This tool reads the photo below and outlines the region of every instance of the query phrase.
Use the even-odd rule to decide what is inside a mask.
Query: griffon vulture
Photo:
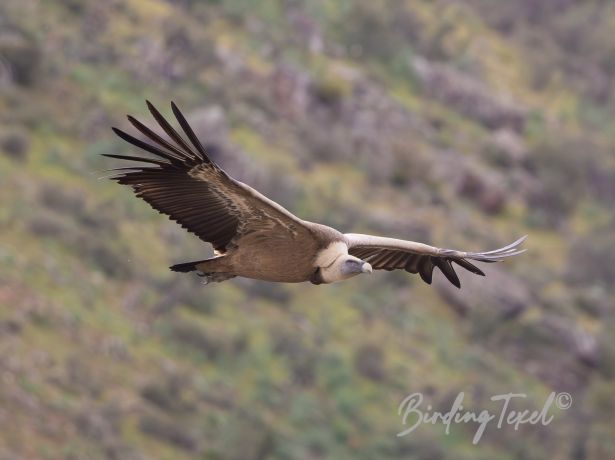
[[[179,134],[151,103],[147,102],[150,112],[168,137],[164,138],[129,115],[129,122],[152,143],[147,143],[116,128],[114,132],[124,140],[154,155],[150,157],[105,154],[109,157],[148,164],[115,169],[120,172],[111,179],[132,187],[136,195],[204,241],[213,245],[215,256],[208,259],[174,265],[169,268],[177,272],[195,271],[209,282],[226,280],[238,276],[268,281],[293,283],[307,281],[314,284],[331,283],[376,270],[401,269],[420,276],[426,283],[431,284],[434,267],[438,267],[451,283],[460,288],[460,282],[452,264],[457,265],[475,274],[484,276],[483,272],[469,261],[496,262],[523,252],[519,247],[525,237],[499,249],[485,252],[468,252],[439,248],[416,242],[378,236],[340,232],[328,226],[303,220],[249,186],[232,178],[209,157],[199,140],[176,105],[172,103],[172,110],[185,135]]]

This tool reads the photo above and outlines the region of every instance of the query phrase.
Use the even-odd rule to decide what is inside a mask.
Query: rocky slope
[[[603,1],[488,2],[483,0],[309,2],[266,0],[255,6],[248,1],[138,0],[100,2],[12,0],[0,4],[0,421],[0,458],[64,459],[315,459],[462,458],[585,459],[615,457],[612,439],[615,414],[614,267],[615,135],[610,122],[615,114],[613,4]],[[169,273],[167,266],[208,252],[197,240],[104,177],[114,164],[99,154],[126,152],[128,148],[111,134],[110,125],[127,128],[126,112],[148,122],[144,99],[166,108],[172,99],[182,107],[217,161],[232,173],[303,217],[350,231],[373,232],[471,250],[488,249],[529,233],[528,253],[505,264],[486,267],[486,280],[463,276],[460,292],[437,276],[432,287],[401,273],[380,273],[335,286],[275,285],[240,279],[204,288],[196,278]],[[471,444],[476,425],[455,425],[448,436],[441,425],[422,427],[407,437],[395,437],[403,427],[396,409],[406,395],[421,391],[434,407],[446,411],[459,391],[465,391],[467,408],[497,408],[488,398],[506,392],[528,393],[530,408],[540,407],[551,391],[570,391],[574,405],[547,426],[489,428],[477,446]]]

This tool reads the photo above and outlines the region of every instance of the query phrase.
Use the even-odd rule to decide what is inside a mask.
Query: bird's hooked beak
[[[371,274],[373,270],[372,271],[372,267],[369,263],[365,262],[366,263],[363,263],[361,267],[362,271],[362,273],[367,273]]]

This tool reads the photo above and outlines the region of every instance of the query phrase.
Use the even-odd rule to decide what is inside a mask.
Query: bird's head
[[[356,275],[363,273],[372,273],[372,267],[369,263],[362,260],[354,256],[348,255],[341,260],[340,271],[344,278],[349,278]]]

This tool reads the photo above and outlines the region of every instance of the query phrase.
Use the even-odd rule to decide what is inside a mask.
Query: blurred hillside
[[[0,10],[0,459],[538,459],[615,459],[615,224],[613,203],[615,199],[615,3],[603,0],[489,1],[301,1],[192,0],[4,0]],[[462,275],[460,292],[436,274],[432,288],[405,273],[378,273],[333,286],[277,285],[240,279],[205,287],[194,277],[170,273],[168,265],[209,255],[205,246],[122,187],[103,178],[116,163],[99,154],[135,151],[111,134],[110,125],[128,129],[125,113],[152,124],[143,102],[147,98],[166,111],[172,99],[181,106],[216,160],[229,172],[306,219],[327,223],[343,231],[372,232],[468,250],[492,249],[528,233],[527,253],[505,263],[486,267],[487,279]],[[478,446],[471,445],[476,426],[423,426],[404,438],[397,405],[410,393],[421,391],[434,407],[446,412],[458,392],[465,391],[467,408],[495,408],[489,397],[508,392],[528,393],[530,407],[540,408],[550,391],[570,391],[574,405],[547,426],[489,428]]]

